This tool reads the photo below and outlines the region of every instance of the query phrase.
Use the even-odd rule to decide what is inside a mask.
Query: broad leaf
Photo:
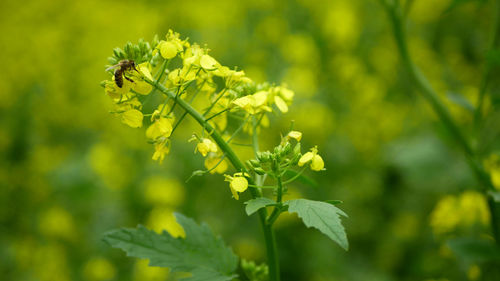
[[[237,266],[238,259],[231,250],[224,243],[220,237],[215,237],[206,224],[198,225],[191,219],[179,214],[175,214],[177,221],[184,229],[187,238],[175,238],[165,231],[161,235],[142,226],[135,228],[124,228],[111,231],[105,234],[104,240],[113,247],[122,249],[130,256],[140,258],[150,259],[150,266],[169,267],[172,272],[188,272],[193,275],[185,279],[191,281],[228,281],[233,279],[236,275],[233,274]]]
[[[259,197],[245,202],[244,204],[246,204],[246,208],[245,209],[248,216],[252,215],[254,213],[260,209],[266,207],[266,206],[275,205],[276,203],[275,201],[265,197]]]
[[[292,213],[297,213],[307,227],[312,227],[316,228],[340,245],[343,249],[348,250],[348,242],[344,228],[341,223],[340,215],[347,217],[347,216],[343,211],[329,203],[302,199],[297,199],[284,202],[289,206],[288,211]]]

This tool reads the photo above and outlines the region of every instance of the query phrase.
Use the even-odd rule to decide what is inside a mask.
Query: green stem
[[[394,35],[403,63],[422,96],[431,106],[460,148],[464,154],[468,164],[481,185],[482,189],[485,194],[489,190],[494,190],[494,187],[489,176],[485,171],[481,163],[477,158],[474,151],[462,132],[454,120],[446,107],[442,102],[435,91],[432,87],[427,79],[421,72],[412,60],[407,45],[402,12],[397,1],[393,5],[383,2],[387,10],[392,24]],[[491,217],[491,223],[494,236],[497,243],[500,243],[500,226],[497,218],[496,207],[498,205],[493,202],[489,202]]]
[[[224,88],[218,95],[213,103],[212,102],[208,109],[207,108],[203,115],[204,116],[208,115],[208,114],[213,108],[222,97],[223,97],[226,90],[226,88]]]
[[[275,207],[272,213],[267,220],[267,223],[272,226],[281,213],[282,207],[283,183],[282,185],[281,175],[280,177],[278,174],[277,179],[277,186],[278,184],[277,192],[277,196],[276,201],[278,204],[278,206],[275,206]]]
[[[230,110],[231,109],[227,108],[223,110],[205,119],[208,121],[220,115],[221,114],[222,114]]]
[[[219,147],[225,154],[228,160],[229,160],[236,170],[248,173],[248,172],[243,163],[237,156],[227,142],[225,142],[221,135],[214,129],[198,111],[182,99],[178,99],[177,103],[203,127],[209,131],[213,140],[217,143]],[[267,253],[270,281],[280,281],[279,265],[275,235],[271,225],[266,224],[267,210],[263,208],[258,211],[259,220],[263,229]],[[164,94],[171,98],[175,98],[175,94],[167,90],[166,87],[154,81],[146,79],[147,82],[157,88]],[[259,194],[257,188],[249,188],[252,198],[257,198]],[[249,179],[249,184],[255,185],[252,179]]]
[[[481,82],[479,89],[479,93],[477,102],[477,106],[475,111],[474,120],[477,128],[481,122],[484,102],[484,98],[489,85],[490,74],[491,68],[490,63],[487,62],[484,69]],[[500,0],[494,1],[493,14],[493,19],[491,28],[489,36],[489,41],[487,47],[487,52],[488,52],[494,49],[498,39],[497,33],[500,28],[500,22],[499,18],[500,12]]]
[[[257,154],[259,151],[259,146],[257,130],[258,125],[255,116],[253,116],[252,119],[252,145],[254,153],[255,158],[257,159]],[[256,184],[257,185],[259,186],[263,184],[263,178],[261,175],[255,174],[255,178]]]

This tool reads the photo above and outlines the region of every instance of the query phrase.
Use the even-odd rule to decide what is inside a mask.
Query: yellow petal
[[[300,141],[302,136],[302,133],[298,131],[291,131],[288,133],[288,137],[295,139],[298,141]]]
[[[282,98],[286,101],[290,102],[292,101],[294,96],[294,92],[286,88],[282,87],[280,87],[280,94]]]
[[[299,160],[298,164],[300,167],[307,163],[313,159],[314,155],[312,152],[308,152],[303,155],[302,156]]]
[[[162,117],[161,118],[157,120],[151,125],[149,127],[146,131],[146,136],[149,138],[154,140],[160,137],[169,137],[172,131],[172,125],[170,120],[166,118]]]
[[[230,187],[236,191],[239,192],[244,192],[248,187],[248,182],[246,178],[245,177],[237,176],[239,177],[234,177],[232,181],[230,183]]]
[[[130,109],[122,114],[122,122],[127,125],[133,128],[138,128],[142,126],[143,116],[142,112],[138,110],[134,109]]]
[[[235,191],[230,185],[231,194],[232,192],[233,198],[236,198],[234,199],[239,200],[239,195],[237,191]]]
[[[162,142],[155,144],[155,151],[152,157],[152,160],[156,161],[158,160],[160,164],[161,164],[165,156],[165,154],[168,154],[170,149],[170,148],[167,143],[168,142]]]
[[[200,62],[201,67],[207,70],[213,70],[217,68],[218,63],[214,58],[206,54],[202,56],[201,55]]]
[[[288,112],[288,107],[284,100],[280,97],[279,96],[275,96],[274,99],[276,105],[281,112],[284,113]]]
[[[153,78],[150,72],[150,64],[147,62],[145,62],[138,65],[137,68],[139,71],[141,73],[150,80],[153,80]]]
[[[142,95],[147,95],[152,91],[153,87],[148,83],[144,81],[135,81],[137,82],[133,83],[132,89],[138,93]]]
[[[248,96],[244,96],[233,101],[232,103],[243,109],[247,111],[252,111],[252,107],[253,101]],[[252,113],[254,112],[250,112],[248,113]]]
[[[252,96],[254,100],[254,106],[256,107],[260,107],[266,104],[268,96],[269,93],[266,91],[259,91],[252,95]]]
[[[170,42],[166,41],[168,42],[162,42],[160,45],[160,53],[165,59],[169,59],[174,58],[177,54],[178,48],[175,43]]]
[[[323,170],[324,166],[324,162],[321,156],[316,154],[312,159],[311,166],[310,165],[311,170],[316,171],[318,171]]]
[[[211,174],[217,173],[221,174],[225,172],[227,170],[228,166],[226,160],[222,160],[221,162],[221,157],[216,156],[214,157],[207,157],[204,163],[208,171],[209,169]],[[218,165],[216,168],[215,165]]]
[[[216,152],[217,148],[213,142],[209,139],[204,138],[202,141],[197,144],[197,151],[198,151],[205,157],[209,152]],[[213,149],[215,146],[215,151]]]
[[[210,143],[208,145],[210,152],[217,152],[217,146],[214,142],[210,141]]]

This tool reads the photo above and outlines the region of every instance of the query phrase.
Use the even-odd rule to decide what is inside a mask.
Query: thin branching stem
[[[227,158],[237,171],[249,173],[243,163],[229,145],[217,131],[206,121],[205,117],[201,114],[189,104],[182,99],[178,99],[177,103],[205,129],[210,132],[213,139],[225,154]],[[269,277],[270,281],[280,281],[279,262],[277,252],[277,246],[274,231],[271,225],[266,224],[267,211],[265,208],[261,208],[258,212],[258,216],[262,227],[265,240],[269,270]],[[175,93],[167,90],[166,87],[161,84],[145,78],[145,81],[157,88],[161,92],[168,97],[175,98]],[[252,198],[260,197],[258,189],[251,187],[249,188]],[[256,185],[252,178],[248,179],[250,185]]]
[[[388,13],[393,29],[394,37],[404,66],[424,99],[428,102],[452,137],[466,158],[467,162],[481,186],[482,190],[486,195],[489,190],[495,190],[490,177],[485,171],[474,150],[460,128],[452,117],[447,108],[440,99],[438,95],[427,79],[413,61],[410,55],[406,39],[404,18],[398,0],[391,4],[383,0],[381,1]],[[498,204],[496,204],[491,196],[488,196],[488,203],[491,215],[491,221],[492,231],[497,244],[500,244],[500,224],[497,212]]]
[[[482,120],[483,111],[485,94],[486,94],[489,84],[491,76],[491,64],[487,61],[483,71],[482,79],[479,87],[479,91],[476,110],[475,111],[474,119],[476,127],[478,127]],[[489,36],[489,41],[487,47],[486,52],[493,50],[498,40],[498,32],[500,28],[500,0],[496,0],[493,4],[493,18]]]

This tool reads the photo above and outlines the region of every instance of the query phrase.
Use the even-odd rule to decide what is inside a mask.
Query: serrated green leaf
[[[248,216],[252,215],[254,213],[260,209],[266,207],[266,206],[275,205],[276,203],[275,201],[265,197],[262,197],[253,199],[250,200],[245,202],[244,204],[246,204],[246,208],[245,209]]]
[[[468,262],[475,263],[496,260],[500,260],[500,250],[493,241],[475,238],[461,237],[462,238],[450,239],[447,243],[451,250],[460,258]]]
[[[177,221],[183,228],[187,238],[175,238],[165,231],[161,235],[142,226],[134,229],[130,228],[124,228],[111,231],[105,234],[104,240],[113,247],[122,249],[126,252],[128,256],[140,258],[150,259],[150,266],[169,267],[172,272],[189,272],[193,275],[184,280],[195,281],[228,281],[233,279],[236,275],[233,274],[237,266],[238,259],[229,247],[226,246],[221,238],[214,236],[209,227],[205,224],[198,225],[191,219],[179,214],[175,214]]]
[[[347,215],[343,211],[329,203],[304,199],[297,199],[285,202],[285,204],[289,206],[288,211],[291,213],[297,213],[307,227],[313,227],[319,230],[335,242],[339,244],[343,249],[348,250],[348,242],[344,228],[341,223],[340,215],[347,217]]]

